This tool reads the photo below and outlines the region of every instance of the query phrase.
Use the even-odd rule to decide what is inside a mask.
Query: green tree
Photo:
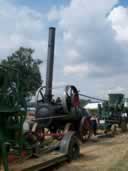
[[[37,59],[33,59],[32,54],[33,56],[34,50],[29,48],[20,47],[18,50],[13,53],[12,54],[12,55],[7,57],[7,59],[2,60],[1,63],[2,65],[14,68],[18,70],[19,72],[20,78],[20,86],[25,96],[30,96],[35,94],[36,90],[40,87],[42,83],[40,69],[39,71],[39,66],[42,62],[41,60]]]

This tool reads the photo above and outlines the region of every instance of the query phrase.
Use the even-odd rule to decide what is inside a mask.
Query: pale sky
[[[115,93],[115,92],[128,94],[128,81],[127,77],[128,69],[128,1],[126,0],[59,0],[37,0],[39,1],[31,0],[0,0],[0,59],[5,58],[18,48],[21,46],[28,47],[35,49],[34,57],[46,61],[47,55],[47,49],[48,27],[52,26],[56,27],[55,63],[54,70],[54,86],[62,86],[68,84],[75,84],[81,92],[91,96],[104,97],[111,92]],[[45,69],[46,63],[45,61],[41,68],[42,77],[45,81]]]

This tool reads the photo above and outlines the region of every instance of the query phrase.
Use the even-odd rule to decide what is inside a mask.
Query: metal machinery
[[[20,154],[22,150],[23,145],[22,128],[23,123],[25,119],[26,113],[26,104],[23,95],[21,90],[20,92],[19,76],[19,72],[16,70],[9,67],[1,66],[0,67],[0,162],[4,162],[3,163],[5,170],[6,171],[8,170],[8,154],[9,149],[16,149],[17,147],[17,154],[21,155]],[[10,71],[11,69],[11,73]]]
[[[42,94],[42,87],[38,90],[37,95],[41,94],[41,100],[37,100],[36,118],[32,119],[28,118],[27,113],[27,109],[25,95],[21,86],[20,85],[20,72],[10,67],[0,66],[0,169],[2,164],[5,171],[23,171],[34,170],[32,171],[43,169],[63,160],[70,160],[78,158],[80,150],[78,140],[76,136],[74,131],[69,131],[67,124],[67,131],[62,133],[56,131],[60,127],[59,120],[61,123],[61,118],[65,119],[66,109],[71,110],[72,103],[76,106],[72,108],[72,113],[73,115],[73,110],[76,111],[78,110],[78,105],[79,101],[78,96],[78,92],[74,86],[66,86],[66,93],[68,89],[72,90],[68,99],[65,93],[65,97],[64,103],[65,109],[60,102],[54,102],[52,96],[52,74],[53,66],[54,46],[55,32],[55,28],[50,28],[49,32],[48,60],[46,87],[45,95]],[[50,128],[51,132],[56,134],[54,135],[48,134],[46,139],[45,128]],[[71,98],[76,101],[74,102],[71,101]],[[69,112],[70,120],[72,119]],[[64,122],[68,123],[69,119]],[[58,115],[61,117],[57,119]],[[67,104],[71,104],[68,107]],[[56,120],[53,120],[55,116]],[[81,119],[80,116],[78,121]],[[54,127],[58,125],[58,127]],[[52,137],[58,137],[56,138]]]
[[[52,93],[53,72],[54,59],[54,55],[55,35],[55,28],[50,28],[49,31],[48,52],[47,66],[46,81],[46,86],[44,87],[40,87],[37,92],[36,97],[37,108],[36,113],[36,119],[35,119],[38,123],[39,127],[44,128],[44,132],[46,127],[50,134],[54,135],[60,138],[61,140],[61,133],[62,135],[65,133],[69,131],[75,131],[76,133],[82,141],[83,142],[87,140],[90,136],[91,131],[91,127],[90,118],[86,110],[80,107],[80,104],[79,93],[76,87],[72,85],[67,85],[64,90],[64,94],[62,98],[58,98],[55,100]]]
[[[109,99],[108,101],[104,101],[102,105],[99,105],[99,115],[100,123],[100,127],[104,128],[106,133],[112,128],[114,134],[116,128],[115,125],[117,125],[123,130],[121,131],[126,131],[127,122],[128,120],[126,111],[124,107],[124,95],[122,94],[109,94]]]

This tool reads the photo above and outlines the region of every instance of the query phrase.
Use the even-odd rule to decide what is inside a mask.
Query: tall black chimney
[[[48,49],[47,64],[46,79],[46,87],[45,94],[46,102],[50,103],[52,98],[52,89],[53,75],[53,71],[54,59],[54,55],[55,39],[55,29],[54,27],[50,27],[49,30],[49,34],[48,45]]]

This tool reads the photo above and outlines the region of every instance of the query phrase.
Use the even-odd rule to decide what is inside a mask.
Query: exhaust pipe
[[[53,74],[53,70],[54,60],[54,56],[55,40],[55,29],[54,27],[50,27],[49,30],[48,46],[48,50],[47,63],[46,79],[46,84],[45,95],[45,99],[47,103],[50,103],[52,98],[52,90]]]

